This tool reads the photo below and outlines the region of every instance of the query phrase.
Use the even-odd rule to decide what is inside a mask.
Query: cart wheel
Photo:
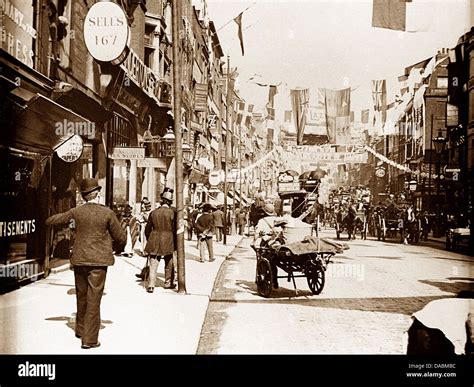
[[[257,282],[256,280],[257,286],[258,294],[264,297],[268,297],[272,290],[273,283],[272,279],[272,275],[270,263],[267,258],[260,258],[257,264]]]
[[[323,268],[319,265],[312,264],[307,267],[306,274],[308,285],[314,295],[320,294],[324,287],[325,281],[325,273]]]

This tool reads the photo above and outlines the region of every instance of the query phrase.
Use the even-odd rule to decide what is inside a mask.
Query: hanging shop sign
[[[197,83],[195,86],[194,91],[194,110],[200,112],[206,112],[207,110],[208,85],[206,84]]]
[[[145,158],[145,147],[114,147],[108,157],[115,160],[140,160]]]
[[[33,49],[35,40],[37,36],[37,31],[33,28],[34,10],[30,2],[23,0],[1,0],[0,5],[1,33],[2,37],[1,44],[1,48],[29,67],[33,68],[34,62],[34,53]]]
[[[157,75],[147,66],[144,63],[134,51],[130,49],[130,52],[126,59],[120,66],[124,71],[126,76],[124,79],[124,85],[128,86],[126,82],[131,80],[134,84],[144,91],[149,96],[157,101],[159,100],[160,81]]]
[[[221,171],[211,171],[209,175],[209,184],[212,186],[217,186],[221,181]]]
[[[217,129],[216,128],[217,114],[209,114],[208,117],[208,128],[211,130]]]
[[[139,159],[137,165],[140,168],[157,168],[165,170],[167,169],[167,165],[164,159],[162,158],[156,158],[146,157],[143,159]]]
[[[85,18],[84,25],[84,36],[86,47],[93,58],[99,61],[108,62],[115,62],[117,64],[124,60],[128,53],[128,49],[127,45],[129,38],[129,29],[126,14],[120,6],[112,2],[96,2],[89,10]]]
[[[382,178],[385,176],[385,172],[386,174],[385,168],[381,167],[383,168],[380,168],[376,169],[375,174],[377,177]]]
[[[59,158],[66,162],[70,162],[69,163],[77,161],[82,155],[84,146],[83,141],[80,135],[74,135],[67,139],[55,149],[56,152]]]

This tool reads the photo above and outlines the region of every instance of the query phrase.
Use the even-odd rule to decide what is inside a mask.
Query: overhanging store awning
[[[237,199],[245,205],[247,206],[251,204],[251,202],[249,198],[244,194],[242,194],[238,191],[236,191],[236,199]]]
[[[204,174],[194,169],[190,172],[189,181],[189,183],[192,184],[206,184],[208,181],[208,175],[206,174]]]
[[[247,206],[251,204],[250,201],[245,195],[241,196],[237,190],[235,193],[235,199],[236,203],[240,205],[241,204],[245,206]],[[234,191],[229,191],[228,193],[228,197],[229,195],[231,199],[229,199],[233,202],[234,195]]]
[[[8,137],[9,143],[15,143],[45,150],[51,152],[71,134],[80,134],[86,137],[94,131],[95,127],[89,120],[62,106],[50,99],[39,94],[35,94],[26,104],[26,107],[19,114],[15,120],[13,127],[13,133],[5,133]]]
[[[224,204],[224,193],[220,190],[216,191],[218,192],[214,192],[208,191],[207,193],[209,201],[209,203],[216,206],[220,206]],[[232,205],[233,201],[232,197],[229,192],[227,196],[227,205]]]

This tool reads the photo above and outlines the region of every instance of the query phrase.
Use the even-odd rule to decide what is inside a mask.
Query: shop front
[[[141,198],[147,197],[152,203],[152,207],[157,202],[162,191],[165,176],[172,159],[163,154],[167,127],[172,126],[173,120],[172,116],[167,113],[171,110],[170,91],[170,85],[149,69],[131,48],[129,54],[124,62],[117,66],[108,67],[103,65],[103,69],[109,71],[113,78],[112,85],[104,102],[113,115],[112,119],[105,123],[105,130],[107,134],[106,146],[108,157],[108,170],[107,204],[111,206],[123,203],[130,205],[135,211],[139,212]],[[120,149],[129,148],[127,152],[131,153],[131,158],[114,155],[114,149]]]
[[[49,97],[54,86],[52,81],[11,57],[4,55],[2,59],[2,83],[0,101],[5,113],[1,115],[0,154],[0,289],[8,288],[24,281],[31,280],[48,274],[54,257],[69,258],[70,229],[66,226],[59,230],[46,228],[44,220],[53,213],[66,210],[76,205],[77,187],[85,173],[91,170],[92,159],[91,144],[85,135],[77,134],[80,127],[86,132],[90,121],[57,103]]]

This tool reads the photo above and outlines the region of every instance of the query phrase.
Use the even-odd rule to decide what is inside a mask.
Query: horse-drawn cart
[[[297,292],[295,278],[302,277],[306,277],[308,285],[312,293],[316,295],[321,293],[325,284],[325,272],[331,259],[335,254],[340,253],[349,247],[337,243],[328,239],[316,237],[307,237],[302,241],[281,245],[254,247],[257,256],[256,281],[258,294],[264,297],[269,297],[274,287],[278,287],[278,278],[286,278],[288,282],[292,281],[296,292]],[[278,275],[278,268],[282,269],[286,274],[281,276]]]

